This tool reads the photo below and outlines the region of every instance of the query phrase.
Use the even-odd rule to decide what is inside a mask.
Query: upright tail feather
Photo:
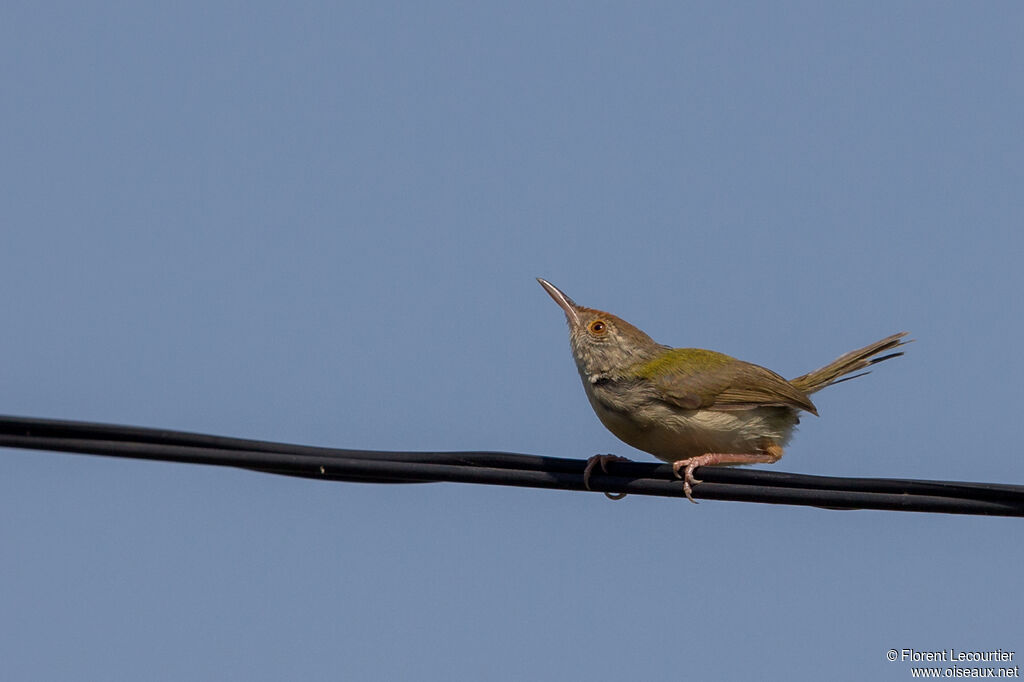
[[[870,373],[866,371],[852,376],[846,376],[880,362],[903,355],[902,351],[894,352],[878,357],[881,353],[892,350],[909,342],[902,340],[908,332],[901,332],[880,340],[863,348],[846,353],[824,367],[790,380],[791,384],[809,395],[832,384],[858,377]]]

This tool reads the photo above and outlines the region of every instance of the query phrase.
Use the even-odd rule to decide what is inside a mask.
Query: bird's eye
[[[593,334],[598,335],[603,334],[606,330],[606,323],[601,320],[593,320],[588,326],[588,330]]]

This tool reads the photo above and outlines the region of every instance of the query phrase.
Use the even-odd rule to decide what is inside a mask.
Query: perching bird
[[[789,381],[769,369],[713,351],[693,348],[673,348],[657,343],[637,327],[609,313],[580,306],[548,281],[537,279],[566,315],[573,355],[588,399],[601,422],[622,441],[672,464],[675,475],[684,479],[684,493],[693,502],[692,486],[700,482],[693,474],[695,467],[776,462],[780,459],[803,410],[818,415],[809,395],[834,383],[856,377],[847,375],[904,353],[890,351],[905,344],[906,332],[898,333],[840,357],[824,367]],[[586,488],[595,463],[605,469],[607,461],[626,459],[612,455],[595,455],[589,459],[583,478]]]

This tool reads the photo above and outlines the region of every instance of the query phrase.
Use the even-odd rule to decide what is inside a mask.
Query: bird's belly
[[[798,420],[794,411],[773,407],[726,411],[706,410],[683,410],[664,408],[647,408],[654,413],[637,420],[630,414],[605,408],[595,400],[594,408],[602,423],[621,440],[634,447],[649,453],[665,461],[674,461],[707,453],[753,454],[759,451],[767,440],[783,446],[787,443]]]

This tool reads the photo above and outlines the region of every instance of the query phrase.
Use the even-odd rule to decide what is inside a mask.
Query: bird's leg
[[[694,477],[693,472],[697,467],[706,466],[721,466],[766,463],[773,463],[779,460],[783,454],[783,448],[774,442],[766,441],[760,446],[761,452],[756,454],[724,453],[709,453],[676,461],[672,466],[676,477],[684,479],[684,492],[690,501],[696,503],[692,496],[692,486],[702,482]],[[684,474],[679,473],[685,468]]]
[[[589,479],[595,465],[599,464],[602,471],[606,474],[608,473],[607,464],[610,461],[620,461],[627,462],[632,461],[627,458],[620,456],[610,454],[596,455],[589,457],[583,474],[583,481],[586,489],[590,491]],[[612,493],[604,492],[605,496],[613,500],[619,500],[625,497],[627,493]]]

